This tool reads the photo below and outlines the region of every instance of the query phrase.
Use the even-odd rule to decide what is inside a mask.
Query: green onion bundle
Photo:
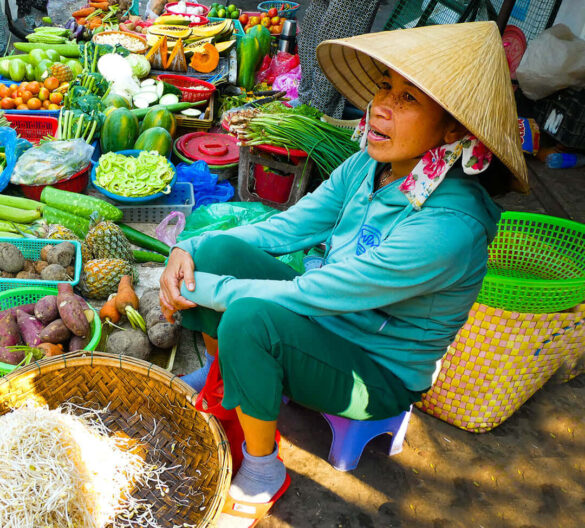
[[[359,150],[359,145],[351,140],[352,130],[339,128],[330,124],[308,116],[288,112],[284,113],[266,113],[256,110],[245,110],[238,112],[234,112],[229,118],[230,132],[235,133],[243,146],[250,146],[268,144],[291,149],[297,149],[305,151],[316,164],[323,178],[327,178],[335,168],[353,154]]]

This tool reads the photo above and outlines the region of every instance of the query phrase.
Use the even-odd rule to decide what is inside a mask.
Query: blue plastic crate
[[[69,281],[58,281],[0,278],[0,291],[6,291],[14,288],[33,287],[56,287],[61,282],[67,282],[74,286],[79,283],[82,266],[81,244],[77,241],[70,241],[76,248],[74,268],[75,266],[74,277]],[[35,261],[40,260],[41,249],[47,245],[57,245],[65,241],[62,240],[46,239],[28,239],[8,238],[0,237],[0,243],[9,243],[15,246],[22,252],[25,259]]]

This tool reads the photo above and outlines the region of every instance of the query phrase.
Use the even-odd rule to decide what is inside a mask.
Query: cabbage
[[[137,78],[141,79],[147,77],[150,72],[151,66],[149,61],[143,55],[135,54],[130,54],[124,59],[130,64],[133,73]]]

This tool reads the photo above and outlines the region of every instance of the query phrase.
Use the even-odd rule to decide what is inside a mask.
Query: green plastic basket
[[[59,282],[67,282],[74,286],[79,283],[82,266],[81,244],[77,241],[69,241],[74,245],[76,250],[75,257],[75,271],[73,280],[69,281],[57,281],[35,280],[0,278],[0,292],[15,288],[34,287],[33,288],[47,286],[56,288]],[[0,237],[0,243],[7,242],[12,244],[18,248],[24,255],[25,259],[36,261],[40,260],[41,249],[47,245],[57,245],[65,241],[52,239],[6,238]]]
[[[34,287],[29,287],[13,289],[6,291],[0,293],[0,311],[36,302],[43,297],[49,295],[57,295],[57,288],[41,287],[36,286]],[[84,350],[94,351],[100,341],[102,328],[98,312],[90,306],[94,312],[94,317],[91,325],[92,335],[90,341],[87,345]],[[10,373],[18,367],[0,362],[0,376]]]
[[[585,225],[573,221],[540,214],[513,212],[504,212],[500,220],[496,237],[489,247],[488,271],[477,300],[480,303],[505,310],[528,313],[552,313],[572,308],[585,300]]]

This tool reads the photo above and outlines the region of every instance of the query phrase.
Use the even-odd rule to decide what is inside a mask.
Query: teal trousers
[[[182,325],[189,329],[204,332],[218,339],[220,368],[224,383],[223,405],[227,410],[239,406],[244,413],[261,420],[277,420],[283,394],[299,404],[314,410],[358,420],[378,420],[394,416],[405,410],[415,401],[419,401],[422,393],[408,390],[399,378],[373,361],[367,351],[322,327],[311,318],[300,315],[272,301],[253,298],[242,298],[232,303],[223,314],[200,306],[183,312]],[[248,279],[293,280],[299,273],[269,254],[231,236],[219,235],[203,242],[193,257],[196,270]]]

